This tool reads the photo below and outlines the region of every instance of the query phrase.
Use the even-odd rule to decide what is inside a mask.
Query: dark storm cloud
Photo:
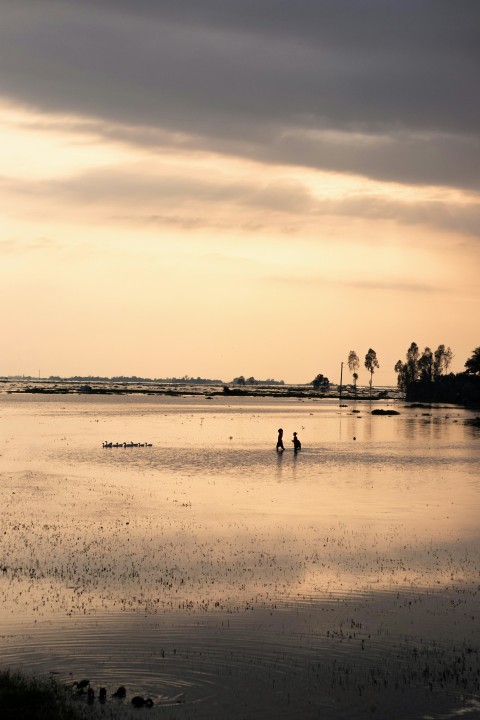
[[[106,135],[121,125],[130,127],[124,138],[145,145],[155,144],[155,133],[178,132],[193,136],[195,146],[267,160],[356,173],[383,179],[478,188],[480,159],[480,96],[477,78],[480,61],[480,4],[475,0],[330,0],[169,0],[22,0],[0,0],[0,86],[4,95],[47,111],[79,114],[103,121]]]

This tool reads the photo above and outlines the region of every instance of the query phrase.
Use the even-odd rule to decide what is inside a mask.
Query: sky
[[[0,297],[2,316],[0,375],[135,375],[151,377],[198,376],[228,380],[239,375],[304,383],[321,373],[338,383],[341,363],[353,349],[361,360],[359,384],[369,382],[363,362],[369,347],[376,351],[380,366],[373,384],[396,384],[395,365],[413,341],[423,347],[451,346],[454,356],[451,370],[459,371],[480,341],[480,2],[474,0],[102,0],[0,0]]]

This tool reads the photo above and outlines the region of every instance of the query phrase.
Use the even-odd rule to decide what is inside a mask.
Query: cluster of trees
[[[256,379],[252,376],[246,379],[243,375],[240,376],[236,377],[233,379],[233,383],[237,385],[241,385],[244,386],[247,384],[252,385],[256,384]]]
[[[475,375],[480,376],[480,346],[473,350],[472,355],[465,363],[465,368],[466,368],[465,372],[470,375]]]
[[[419,380],[433,383],[437,382],[440,377],[447,374],[453,358],[453,353],[450,347],[446,347],[442,343],[434,352],[427,346],[421,354],[418,345],[414,342],[412,342],[406,353],[406,358],[405,362],[398,360],[394,368],[397,375],[397,382],[400,389],[405,392],[411,384]]]
[[[417,344],[412,342],[407,351],[405,363],[400,360],[395,364],[395,371],[398,376],[398,387],[405,392],[415,383],[432,384],[438,383],[441,378],[446,378],[454,356],[451,348],[442,344],[434,351],[427,346],[421,353]],[[369,348],[364,359],[364,365],[370,375],[369,382],[371,397],[374,373],[380,367],[376,352],[373,348]],[[465,376],[480,376],[480,346],[473,350],[471,357],[465,363]],[[352,376],[355,394],[357,390],[358,373],[361,362],[359,357],[355,351],[351,350],[348,355],[347,365]],[[320,373],[311,382],[315,391],[327,391],[330,384],[329,378]]]
[[[399,360],[394,367],[398,375],[398,387],[405,392],[407,401],[433,402],[437,401],[467,404],[480,404],[480,347],[475,348],[464,364],[465,371],[457,374],[448,371],[453,358],[453,354],[450,348],[440,345],[434,352],[427,346],[421,354],[416,343],[412,343],[407,351],[405,363]]]
[[[322,374],[317,374],[317,376],[313,379],[312,384],[315,391],[325,391],[329,389],[330,382],[328,378]]]
[[[405,392],[409,385],[417,381],[435,383],[442,377],[447,375],[454,356],[451,348],[442,344],[434,351],[428,346],[421,353],[417,344],[413,341],[407,351],[405,363],[399,359],[394,368],[397,375],[398,387]],[[480,375],[480,346],[473,350],[472,354],[465,363],[465,374],[470,375]],[[380,368],[376,352],[370,347],[364,359],[364,364],[370,375],[369,385],[371,391],[375,369]],[[350,371],[355,389],[358,381],[358,371],[360,367],[360,360],[356,352],[351,350],[348,356],[347,364]]]

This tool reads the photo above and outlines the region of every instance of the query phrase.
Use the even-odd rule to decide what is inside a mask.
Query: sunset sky
[[[480,341],[480,3],[475,0],[31,0],[0,0],[0,203],[0,293],[2,312],[0,374],[198,376],[228,380],[239,374],[308,383],[319,371],[335,381],[352,348],[361,357],[360,384],[369,381],[362,361],[370,346],[376,350],[380,365],[374,384],[395,384],[394,365],[413,340],[422,348],[450,345],[455,355],[452,369],[457,372]]]

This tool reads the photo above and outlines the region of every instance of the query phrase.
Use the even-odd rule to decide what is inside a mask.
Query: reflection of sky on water
[[[278,655],[297,642],[294,656],[303,668],[313,668],[301,653],[315,644],[331,681],[331,654],[345,649],[347,659],[359,650],[342,637],[346,623],[360,616],[363,643],[377,633],[378,656],[387,655],[385,644],[410,636],[424,643],[475,642],[478,649],[478,538],[479,473],[478,432],[462,423],[469,413],[454,408],[429,410],[398,408],[401,416],[371,417],[368,405],[358,406],[360,417],[331,403],[269,403],[143,399],[86,399],[64,397],[29,400],[0,396],[0,412],[5,423],[2,444],[1,627],[11,628],[0,642],[0,657],[41,665],[49,656],[38,636],[22,652],[18,634],[33,623],[46,627],[52,658],[59,653],[58,622],[80,647],[92,630],[87,621],[106,623],[112,644],[120,631],[125,648],[119,653],[128,667],[128,657],[138,657],[134,674],[141,686],[148,687],[155,650],[150,647],[145,626],[160,617],[185,654],[198,644],[218,643],[226,617],[237,617],[238,637],[230,633],[217,663],[241,674],[231,654],[252,631],[252,618],[261,614],[254,631],[264,645],[273,642]],[[81,668],[102,666],[113,684],[119,678],[113,657],[99,662],[99,643],[92,641]],[[102,440],[153,442],[153,448],[101,448]],[[176,681],[164,690],[166,698],[175,696],[175,682],[187,678],[185,663],[173,673]],[[276,430],[284,427],[286,453],[275,453]],[[295,457],[289,443],[295,429],[305,448]],[[140,634],[136,649],[130,643],[127,614]],[[265,676],[269,653],[255,655]],[[298,696],[307,688],[292,679],[291,693]],[[198,616],[209,618],[199,637]],[[373,663],[373,655],[361,648],[364,662]],[[58,658],[59,666],[66,672],[67,658]],[[255,665],[250,648],[244,662]],[[297,716],[280,703],[288,718]]]
[[[25,669],[39,673],[51,670],[59,681],[67,684],[88,674],[94,687],[106,686],[109,699],[107,708],[115,718],[131,718],[128,701],[137,691],[154,699],[153,717],[182,719],[243,718],[324,718],[335,720],[359,718],[374,712],[378,717],[401,720],[466,716],[478,718],[479,694],[469,690],[478,686],[479,663],[473,642],[458,642],[459,625],[439,643],[438,634],[453,611],[440,595],[407,595],[400,598],[379,594],[328,601],[319,606],[294,605],[273,611],[255,608],[243,613],[170,612],[166,615],[146,616],[128,612],[39,623],[21,636],[12,632],[2,638],[4,662],[13,662],[23,656]],[[128,695],[125,704],[109,698],[120,683],[125,684]],[[390,632],[392,615],[401,637]],[[458,596],[454,600],[458,608],[462,601]]]

